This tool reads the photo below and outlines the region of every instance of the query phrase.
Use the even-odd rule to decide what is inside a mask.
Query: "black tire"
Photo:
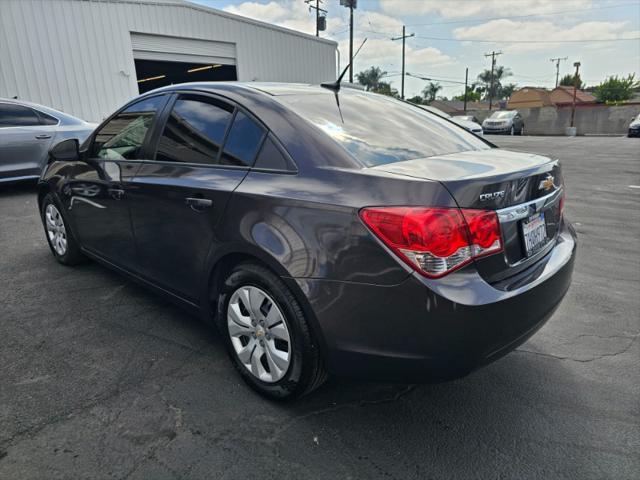
[[[515,134],[515,130],[513,125],[512,125],[510,130],[509,135],[512,136]]]
[[[257,392],[271,399],[284,400],[294,399],[309,393],[323,384],[327,377],[318,345],[313,336],[302,309],[294,296],[281,279],[266,268],[256,263],[249,262],[236,265],[226,279],[219,295],[216,322],[232,362],[246,383]],[[257,287],[269,295],[275,302],[282,313],[291,338],[290,345],[290,364],[284,376],[275,383],[267,383],[254,376],[240,361],[231,341],[227,321],[227,309],[233,293],[243,286]]]
[[[524,123],[518,131],[517,134],[518,135],[520,136],[523,135],[524,131]]]
[[[52,194],[48,193],[43,199],[40,206],[41,217],[45,233],[45,237],[53,255],[58,262],[64,265],[71,266],[86,262],[86,258],[81,252],[80,247],[73,235],[67,221],[62,213],[63,209]],[[66,239],[66,251],[61,255],[54,246],[48,234],[47,225],[46,213],[48,205],[53,205],[59,213],[64,227]]]

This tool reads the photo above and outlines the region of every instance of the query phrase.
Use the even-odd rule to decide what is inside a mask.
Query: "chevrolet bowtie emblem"
[[[551,190],[555,187],[554,178],[552,175],[548,175],[546,178],[541,181],[539,185],[539,189],[547,191]]]

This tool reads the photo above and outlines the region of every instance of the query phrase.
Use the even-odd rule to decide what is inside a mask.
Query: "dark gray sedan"
[[[65,139],[75,138],[82,142],[89,136],[95,126],[72,116],[44,106],[25,102],[0,98],[0,183],[12,181],[29,180],[34,180],[38,178],[47,160],[47,153],[51,146]]]
[[[555,311],[570,285],[576,249],[575,232],[563,215],[564,185],[560,162],[543,156],[501,150],[443,118],[393,98],[348,88],[250,83],[191,83],[158,89],[131,101],[97,128],[81,148],[71,139],[56,146],[39,184],[39,207],[52,254],[61,264],[73,265],[89,257],[146,285],[217,326],[235,367],[251,387],[272,398],[297,397],[318,387],[331,374],[416,382],[458,377],[509,352],[536,332]]]

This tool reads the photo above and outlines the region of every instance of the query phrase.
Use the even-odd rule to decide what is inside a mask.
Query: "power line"
[[[627,7],[630,6],[640,5],[638,2],[633,2],[629,3],[620,4],[596,7],[580,9],[579,11],[573,10],[567,10],[544,13],[509,16],[493,17],[487,17],[463,20],[439,22],[410,24],[406,26],[434,26],[452,24],[458,24],[471,23],[495,20],[510,19],[526,18],[546,16],[551,16],[569,13],[581,13],[596,10]]]
[[[443,41],[464,42],[487,43],[497,44],[498,43],[527,44],[546,44],[569,43],[591,43],[606,42],[629,41],[635,41],[640,40],[640,37],[627,38],[603,39],[573,40],[511,40],[503,39],[499,40],[469,39],[448,38],[438,37],[432,37],[416,35],[416,38],[432,40],[433,41]]]

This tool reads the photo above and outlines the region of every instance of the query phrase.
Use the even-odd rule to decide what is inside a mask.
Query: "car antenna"
[[[362,47],[363,47],[367,40],[367,38],[365,38],[360,46],[355,53],[351,59],[351,62],[347,65],[338,78],[335,82],[331,82],[321,83],[321,87],[328,89],[333,91],[335,96],[336,102],[340,115],[342,123],[344,123],[344,119],[341,110],[338,93],[339,93],[341,87],[341,83],[344,76]]]

